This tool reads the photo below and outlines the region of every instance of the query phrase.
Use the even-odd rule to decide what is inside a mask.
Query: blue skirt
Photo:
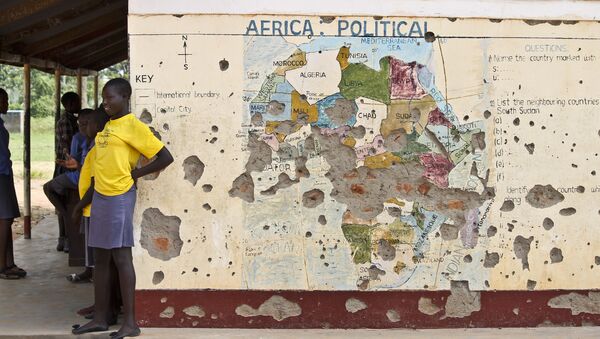
[[[95,191],[93,196],[89,230],[88,246],[97,248],[110,249],[134,246],[133,227],[133,214],[136,201],[136,190],[134,185],[130,190],[123,194],[115,196],[106,196]]]
[[[0,174],[0,219],[12,219],[20,217],[20,213],[15,190],[13,177],[12,173],[9,175]]]

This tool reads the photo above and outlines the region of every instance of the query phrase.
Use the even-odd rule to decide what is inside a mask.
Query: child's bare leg
[[[132,259],[132,252],[130,247],[124,247],[122,248],[117,248],[112,250],[112,256],[118,271],[120,287],[123,301],[123,311],[124,315],[122,327],[119,330],[113,337],[120,338],[126,336],[139,336],[140,330],[136,323],[135,316],[135,291],[136,277]]]
[[[95,258],[95,268],[94,291],[95,307],[93,320],[80,327],[73,329],[72,334],[81,334],[89,332],[108,331],[108,314],[110,290],[110,270],[111,250],[95,248],[94,252]]]

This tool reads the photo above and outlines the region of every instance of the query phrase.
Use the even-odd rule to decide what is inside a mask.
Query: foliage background
[[[37,70],[32,69],[31,78],[31,111],[32,117],[54,116],[54,75]],[[16,110],[23,110],[23,69],[20,67],[0,64],[0,87],[4,88],[9,94],[9,109]],[[104,84],[109,80],[113,78],[120,77],[129,78],[129,64],[127,60],[107,68],[99,72],[99,93]],[[61,95],[69,91],[76,92],[76,77],[72,76],[61,76]],[[83,83],[87,86],[87,96],[83,105],[84,108],[93,106],[94,102],[93,93],[93,77],[87,77],[87,81]],[[99,103],[101,102],[101,98],[99,98]]]

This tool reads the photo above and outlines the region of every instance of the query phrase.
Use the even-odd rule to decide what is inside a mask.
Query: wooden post
[[[97,74],[94,77],[93,89],[94,99],[94,109],[97,109],[98,107],[99,102],[98,93],[98,87],[99,83],[98,82],[99,78]]]
[[[54,97],[55,113],[55,128],[57,124],[61,114],[61,100],[60,102],[61,96],[61,72],[59,68],[56,68],[54,74],[55,93]],[[57,149],[58,145],[56,145],[56,137],[54,138],[55,146],[55,150]],[[54,128],[54,133],[56,133],[56,131]]]
[[[31,154],[30,139],[31,125],[31,73],[30,64],[26,63],[23,68],[24,72],[24,108],[25,112],[24,123],[24,150],[23,159],[24,171],[23,175],[24,185],[24,239],[31,239],[31,167],[30,169],[31,160],[30,156]]]
[[[77,90],[77,93],[80,97],[80,102],[82,108],[83,106],[82,87],[82,76],[81,71],[79,68],[77,71],[77,82],[76,86]]]

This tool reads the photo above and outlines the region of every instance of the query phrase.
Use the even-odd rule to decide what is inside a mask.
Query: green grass
[[[31,161],[54,161],[54,132],[36,132],[32,131],[31,136]],[[23,142],[23,135],[19,133],[12,133],[10,136],[10,144],[11,158],[13,162],[23,161],[23,151],[24,147]]]
[[[45,117],[43,118],[33,118],[31,122],[31,179],[48,179],[52,177],[54,166],[54,117]],[[13,162],[13,170],[16,176],[21,177],[23,171],[22,167],[23,155],[23,134],[19,133],[11,133],[9,146],[11,153],[11,159]]]

